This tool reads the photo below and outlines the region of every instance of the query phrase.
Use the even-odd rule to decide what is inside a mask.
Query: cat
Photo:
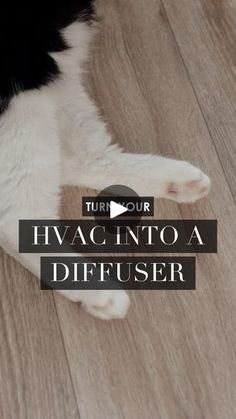
[[[28,3],[24,0],[15,5],[12,1],[4,1],[0,8],[0,46],[1,50],[0,81],[0,246],[38,277],[40,255],[18,254],[18,219],[59,219],[60,189],[62,185],[84,186],[100,190],[112,184],[122,184],[131,187],[139,194],[171,199],[180,202],[193,202],[208,194],[211,180],[200,169],[185,161],[174,160],[156,155],[130,154],[123,152],[118,145],[113,145],[105,124],[101,119],[95,105],[86,92],[82,82],[83,67],[88,57],[89,47],[94,36],[96,16],[94,0],[53,0]],[[72,301],[81,302],[86,310],[93,315],[101,319],[124,318],[129,306],[129,297],[124,290],[88,291],[68,291],[60,292]]]

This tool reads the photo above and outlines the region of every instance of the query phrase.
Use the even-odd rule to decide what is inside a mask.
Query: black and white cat
[[[111,145],[111,139],[104,122],[100,119],[96,108],[84,89],[81,78],[83,65],[86,60],[94,30],[93,26],[94,8],[93,0],[53,0],[33,2],[3,0],[0,10],[0,52],[1,56],[0,73],[0,243],[2,247],[36,275],[39,276],[39,255],[23,255],[18,253],[18,219],[57,219],[59,215],[60,189],[61,185],[82,185],[100,190],[112,184],[123,184],[132,188],[141,195],[152,195],[181,202],[193,202],[207,194],[210,186],[210,180],[202,171],[187,162],[169,159],[160,156],[124,153],[115,145]],[[100,318],[107,319],[124,317],[129,305],[129,299],[125,291],[63,291],[62,294],[72,300],[81,302],[90,313]]]

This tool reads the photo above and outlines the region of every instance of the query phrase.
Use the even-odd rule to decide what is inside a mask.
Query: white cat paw
[[[82,304],[86,311],[92,315],[98,318],[105,320],[116,319],[120,319],[124,318],[128,310],[130,303],[129,298],[126,292],[122,290],[106,290],[102,291],[97,291],[94,296],[93,301],[91,300],[87,303],[83,302]]]
[[[209,177],[202,172],[201,170],[190,164],[186,162],[180,162],[179,166],[174,174],[172,171],[173,179],[174,180],[170,180],[167,184],[165,196],[166,198],[171,199],[175,201],[184,203],[193,202],[205,196],[209,193],[211,183]]]

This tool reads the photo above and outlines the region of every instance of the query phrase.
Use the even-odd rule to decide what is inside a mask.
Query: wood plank
[[[235,329],[232,320],[235,315],[235,294],[229,291],[213,292],[209,290],[202,293],[197,292],[185,293],[167,293],[135,292],[131,294],[133,303],[127,320],[105,323],[91,318],[84,311],[60,298],[58,305],[73,377],[77,392],[78,401],[82,418],[109,419],[154,417],[159,419],[180,418],[186,419],[205,418],[230,418],[235,416],[235,383],[235,372],[232,367],[235,363]]]
[[[219,253],[215,255],[201,255],[197,257],[197,290],[190,292],[132,292],[132,308],[126,321],[101,322],[90,317],[78,307],[56,295],[56,304],[82,419],[156,418],[161,419],[232,418],[236,416],[235,389],[236,378],[232,366],[236,362],[234,325],[236,288],[235,281],[235,259],[232,250],[236,245],[235,206],[218,156],[199,107],[167,18],[160,2],[156,0],[138,0],[126,2],[118,0],[100,2],[99,10],[103,17],[103,25],[97,41],[91,66],[91,75],[88,81],[91,93],[109,124],[115,139],[128,150],[142,152],[157,152],[189,160],[205,169],[212,177],[213,187],[210,197],[193,205],[178,205],[162,200],[156,201],[156,217],[161,218],[217,218],[219,223]],[[63,217],[76,218],[80,213],[80,196],[86,190],[67,189],[64,197]]]
[[[163,0],[164,6],[174,33],[198,100],[208,126],[222,164],[222,166],[235,199],[236,199],[236,120],[235,116],[236,108],[236,72],[235,68],[236,58],[235,50],[236,36],[236,2],[228,0],[185,0],[181,1]]]
[[[53,299],[50,291],[40,291],[38,283],[28,272],[12,259],[0,252],[1,269],[0,292],[0,329],[1,333],[0,356],[0,418],[5,419],[55,419],[76,419],[80,418],[69,373]]]

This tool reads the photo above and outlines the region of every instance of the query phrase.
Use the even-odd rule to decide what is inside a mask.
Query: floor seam
[[[57,306],[55,299],[54,292],[53,293],[53,300],[56,316],[57,320],[62,343],[65,355],[66,363],[67,363],[68,371],[72,387],[73,391],[73,395],[75,400],[76,406],[77,407],[78,419],[81,419],[81,416],[79,406],[77,400],[76,394],[76,390],[74,385],[74,381],[72,375],[69,361],[66,349],[64,338],[62,331],[61,323],[60,322],[58,313]]]

